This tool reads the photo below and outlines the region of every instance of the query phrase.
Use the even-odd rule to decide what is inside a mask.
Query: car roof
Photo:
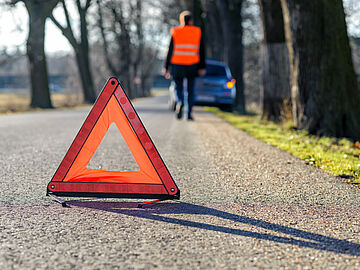
[[[220,66],[224,68],[226,72],[228,78],[232,77],[231,72],[228,66],[224,63],[216,59],[210,58],[206,58],[206,63],[207,65],[211,65]]]

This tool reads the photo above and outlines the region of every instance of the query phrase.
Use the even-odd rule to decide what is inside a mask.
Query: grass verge
[[[302,159],[308,164],[322,169],[329,172],[333,175],[341,177],[354,184],[360,184],[360,155],[359,142],[354,143],[347,139],[342,139],[327,137],[321,137],[309,135],[307,131],[298,130],[294,130],[290,124],[286,124],[280,125],[270,121],[261,120],[259,116],[242,116],[231,113],[223,112],[216,108],[207,107],[206,110],[214,113],[237,128],[246,132],[252,135],[256,138],[260,139],[292,154]]]

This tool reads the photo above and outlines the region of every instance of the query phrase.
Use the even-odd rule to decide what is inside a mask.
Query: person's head
[[[192,25],[193,23],[193,21],[191,13],[188,11],[184,11],[180,13],[179,20],[181,25]]]

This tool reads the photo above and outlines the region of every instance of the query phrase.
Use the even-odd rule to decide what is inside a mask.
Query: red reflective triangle
[[[112,77],[108,81],[67,152],[64,158],[47,187],[47,193],[60,196],[93,197],[145,198],[170,199],[176,199],[180,198],[180,192],[133,106],[117,79]],[[128,171],[124,172],[88,169],[87,166],[106,133],[112,123],[115,123],[123,137],[139,167],[139,171]]]

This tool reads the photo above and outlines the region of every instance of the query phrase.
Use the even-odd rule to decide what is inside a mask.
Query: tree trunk
[[[86,16],[89,8],[91,4],[91,0],[87,0],[83,6],[81,5],[81,1],[77,0],[76,3],[80,20],[80,41],[77,40],[72,29],[72,25],[70,17],[67,6],[65,0],[61,0],[62,4],[67,25],[63,26],[51,13],[50,18],[57,27],[61,30],[63,34],[67,39],[73,48],[75,53],[76,59],[77,64],[84,97],[84,102],[90,104],[94,103],[96,99],[96,95],[94,87],[93,78],[90,65],[89,52],[89,48],[88,33]]]
[[[243,46],[242,39],[243,35],[242,20],[242,0],[217,0],[217,2],[221,16],[222,26],[225,42],[225,59],[228,64],[233,76],[236,80],[236,87],[235,110],[241,114],[246,114],[245,105],[244,85],[243,72]]]
[[[47,16],[44,11],[42,4],[39,4],[30,2],[26,2],[26,6],[29,16],[29,32],[27,42],[27,53],[30,69],[31,91],[31,107],[48,108],[53,108],[50,97],[48,74],[46,59],[44,48],[45,30],[45,23]]]
[[[99,19],[99,24],[101,35],[103,42],[104,52],[107,65],[111,72],[116,76],[118,76],[129,98],[132,99],[135,97],[134,84],[134,68],[132,64],[132,46],[130,34],[131,27],[130,22],[124,18],[122,1],[112,5],[104,6],[113,16],[103,17],[102,4],[100,0],[97,0]],[[106,37],[104,23],[104,19],[111,19],[111,31],[114,36],[114,40],[117,45],[117,58],[115,62],[111,56],[110,47]]]
[[[120,67],[121,73],[118,75],[123,82],[126,91],[130,99],[135,98],[133,80],[134,82],[134,72],[132,64],[132,50],[131,46],[130,27],[129,22],[125,20],[123,13],[120,7],[118,14],[115,14],[115,19],[119,25],[121,30],[117,37],[118,39],[120,51],[120,63],[121,69]]]
[[[96,99],[96,94],[94,88],[93,77],[91,71],[90,63],[89,58],[89,48],[88,35],[87,22],[86,17],[87,9],[83,9],[80,5],[79,13],[80,17],[80,21],[81,41],[78,47],[81,51],[76,52],[76,57],[80,75],[81,79],[84,97],[84,101],[87,103],[94,103]]]
[[[290,100],[289,67],[288,52],[286,47],[283,18],[280,0],[259,0],[259,4],[261,13],[262,28],[263,32],[263,37],[261,49],[262,55],[262,72],[261,99],[262,118],[278,122],[281,120],[282,114],[287,111],[287,100]]]
[[[193,10],[192,12],[194,25],[200,25],[201,17],[200,0],[193,0]]]
[[[90,67],[88,53],[80,49],[81,50],[75,51],[76,59],[83,91],[84,98],[84,102],[90,104],[94,103],[96,99],[96,95],[94,90],[94,86],[92,76],[90,69]]]
[[[300,129],[307,129],[310,133],[360,139],[360,94],[357,84],[351,56],[343,6],[341,0],[328,1],[324,0],[281,0],[284,15],[286,38],[288,44],[290,63],[292,100],[294,121]]]
[[[143,8],[141,0],[136,0],[135,4],[136,5],[132,7],[132,11],[134,19],[134,23],[136,27],[136,35],[137,43],[134,47],[135,52],[134,54],[135,56],[132,62],[133,70],[133,87],[134,97],[139,97],[144,96],[145,89],[143,87],[142,80],[145,78],[142,78],[141,66],[143,65],[142,61],[144,61],[144,44],[145,46],[143,28],[144,27],[143,22]]]

